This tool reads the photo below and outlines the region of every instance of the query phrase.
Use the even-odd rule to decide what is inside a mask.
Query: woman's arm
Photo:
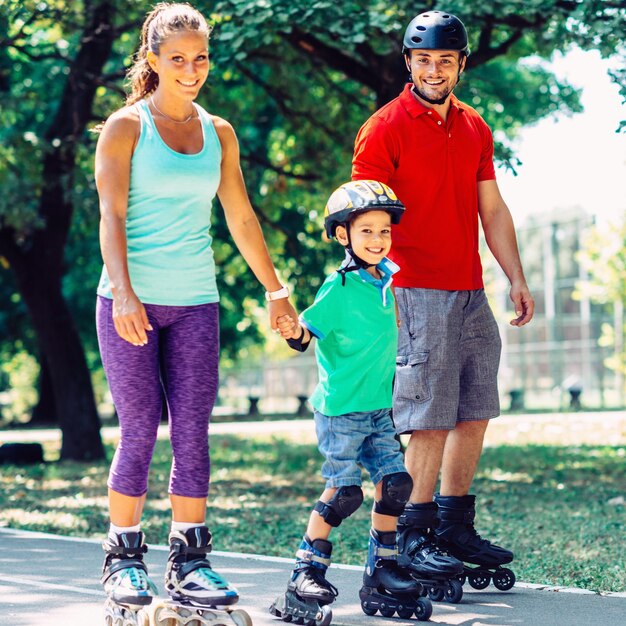
[[[95,162],[95,176],[100,202],[100,242],[102,255],[110,281],[113,298],[113,319],[116,330],[121,338],[135,345],[145,345],[147,341],[146,330],[151,330],[144,307],[135,294],[131,286],[127,263],[126,218],[130,178],[130,164],[132,155],[139,133],[139,120],[135,113],[128,109],[122,109],[110,117],[105,124],[97,144]]]
[[[213,120],[222,148],[221,182],[217,193],[225,213],[227,225],[237,247],[256,277],[268,292],[278,291],[282,286],[277,276],[265,242],[259,222],[248,198],[240,166],[239,147],[234,130],[230,124],[222,119],[214,116]],[[296,320],[298,316],[286,297],[269,302],[270,321],[273,329],[277,328],[276,321],[279,316],[290,315]]]

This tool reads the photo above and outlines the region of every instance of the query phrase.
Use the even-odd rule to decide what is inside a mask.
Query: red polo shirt
[[[493,139],[489,127],[475,110],[451,95],[451,105],[446,122],[433,110],[422,105],[411,93],[412,84],[407,84],[401,95],[378,110],[361,128],[356,138],[352,172],[352,179],[374,179],[389,185],[405,205],[406,211],[399,225],[393,227],[393,244],[389,257],[402,268],[394,277],[396,287],[416,287],[449,290],[471,290],[483,287],[482,268],[478,251],[478,208],[477,181],[495,179],[493,160]]]

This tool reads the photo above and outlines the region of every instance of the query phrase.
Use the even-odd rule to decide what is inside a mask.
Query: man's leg
[[[405,454],[405,465],[413,480],[413,488],[410,499],[411,503],[418,503],[431,502],[435,491],[446,445],[446,439],[451,431],[445,430],[417,430],[412,432]]]
[[[454,430],[450,431],[444,445],[441,467],[441,481],[440,492],[442,496],[463,496],[468,494],[475,474],[482,451],[485,432],[490,420],[477,420],[473,421],[459,422]]]

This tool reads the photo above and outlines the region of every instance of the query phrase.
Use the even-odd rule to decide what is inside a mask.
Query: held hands
[[[114,296],[113,303],[113,311],[112,315],[115,328],[119,336],[126,341],[136,346],[142,346],[148,344],[148,338],[145,330],[152,331],[153,329],[149,322],[145,308],[136,295],[133,293]]]
[[[277,325],[276,332],[280,333],[281,337],[284,339],[293,339],[301,337],[303,332],[304,332],[297,320],[288,315],[282,315],[277,320]]]
[[[297,322],[298,316],[295,310],[287,298],[283,298],[268,302],[270,319],[272,330],[277,333],[280,333],[283,338],[289,338],[289,336],[285,336],[279,327],[278,322],[280,318],[287,317]]]
[[[510,292],[510,297],[513,303],[514,303],[516,318],[510,321],[511,325],[520,327],[526,324],[532,319],[534,312],[534,300],[525,282],[521,283],[513,283]]]

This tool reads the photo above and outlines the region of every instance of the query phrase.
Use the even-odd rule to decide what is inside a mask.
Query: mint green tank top
[[[130,185],[126,224],[128,265],[132,288],[142,303],[181,306],[210,303],[219,301],[210,231],[212,204],[220,182],[221,160],[221,145],[212,121],[208,113],[196,104],[203,131],[203,146],[200,152],[193,154],[182,154],[171,149],[160,136],[148,107],[147,101],[143,100],[135,104],[140,117],[140,136],[131,160]],[[105,266],[96,292],[103,297],[112,298],[109,279]]]

